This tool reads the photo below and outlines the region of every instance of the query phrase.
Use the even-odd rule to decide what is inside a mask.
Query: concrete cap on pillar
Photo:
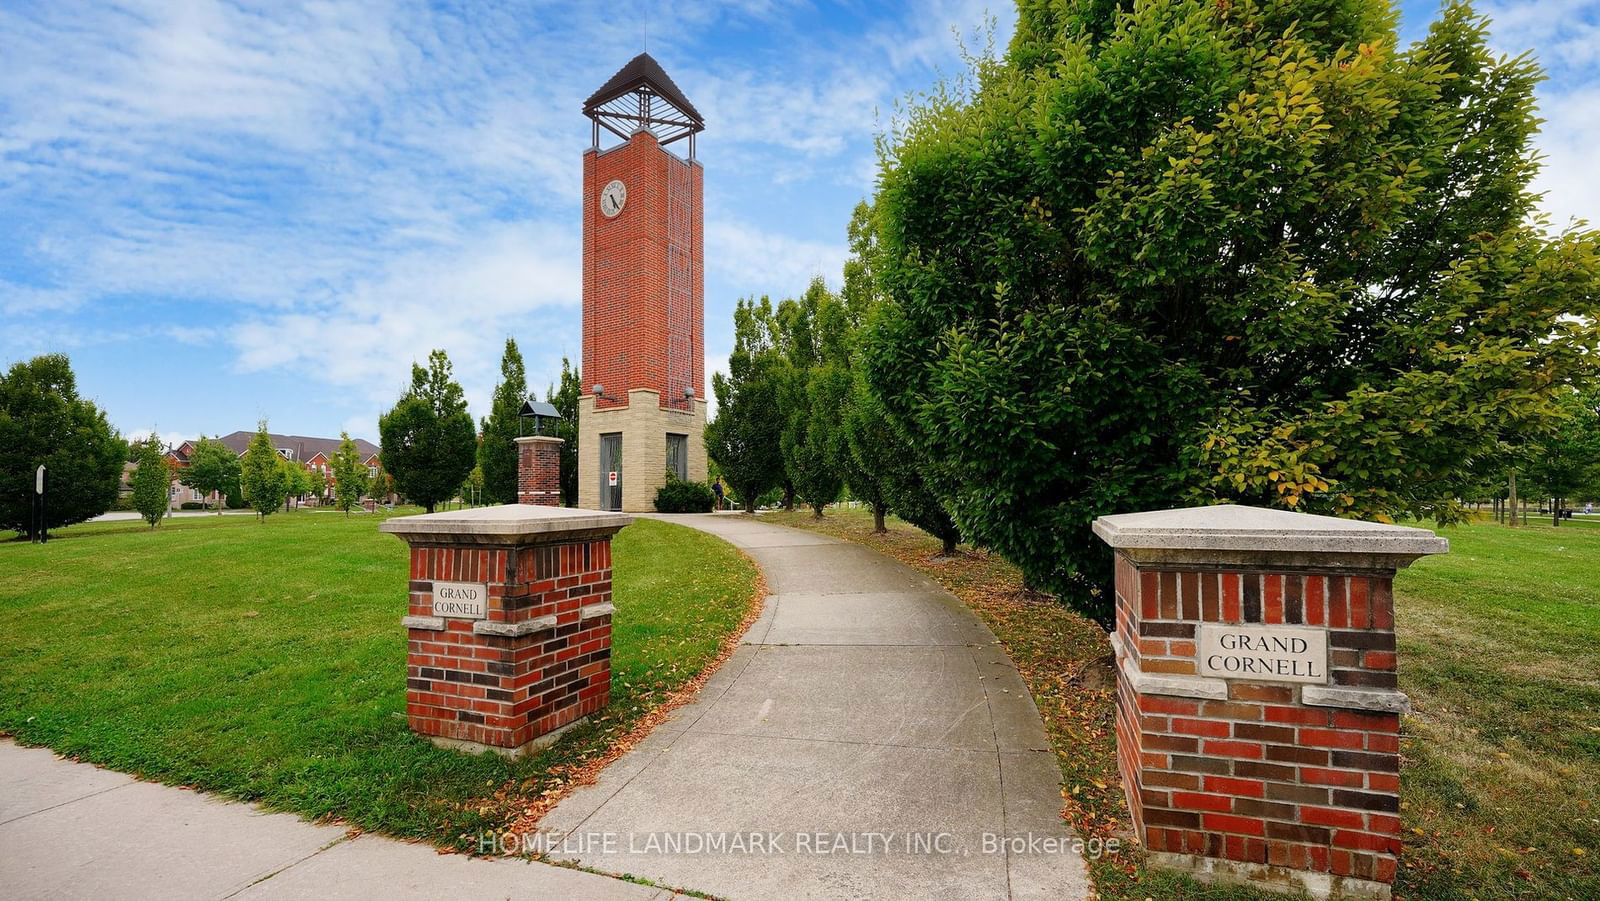
[[[1103,516],[1093,522],[1093,532],[1112,547],[1143,558],[1152,552],[1211,553],[1226,555],[1241,553],[1264,553],[1315,556],[1403,558],[1405,563],[1422,556],[1448,552],[1449,542],[1426,529],[1239,505],[1216,505]]]
[[[521,504],[512,504],[393,518],[380,523],[380,531],[392,533],[411,542],[438,540],[448,540],[460,543],[497,544],[522,544],[546,541],[554,536],[580,532],[614,533],[635,520],[633,516],[600,511]]]

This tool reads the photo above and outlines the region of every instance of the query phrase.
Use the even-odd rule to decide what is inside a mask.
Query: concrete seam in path
[[[986,678],[980,678],[985,703],[990,712],[991,733],[994,737],[996,747],[994,753],[996,767],[999,774],[999,790],[1001,801],[1001,836],[1010,836],[1010,830],[1006,812],[1005,770],[1003,757],[1000,752],[1000,742],[998,731],[994,726],[993,707]],[[1011,883],[1011,855],[1009,842],[1004,842],[1003,847],[1006,863],[1006,895],[1009,900],[1012,896]],[[969,646],[969,657],[972,661],[975,669],[981,669],[976,655]]]
[[[126,788],[130,783],[109,787],[74,797],[56,804],[6,819],[0,821],[0,828],[36,815],[47,813],[68,805],[100,795]]]
[[[280,874],[288,871],[344,842],[350,840],[350,836],[345,835],[331,841],[319,848],[279,868],[265,874],[221,896],[218,901],[226,901],[254,888]]]

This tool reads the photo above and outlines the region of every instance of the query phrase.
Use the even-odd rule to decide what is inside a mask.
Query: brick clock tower
[[[580,508],[648,512],[669,471],[689,480],[706,480],[703,295],[703,169],[695,157],[695,136],[705,128],[702,117],[652,57],[640,53],[585,102],[584,113],[592,122],[592,146],[583,154],[583,392],[579,405],[579,504]],[[603,148],[602,132],[619,141]]]

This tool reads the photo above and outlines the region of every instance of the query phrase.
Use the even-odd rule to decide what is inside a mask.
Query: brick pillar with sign
[[[561,506],[560,478],[561,474],[561,454],[564,443],[563,439],[548,436],[527,436],[514,439],[518,449],[518,503],[549,506]]]
[[[1308,892],[1318,898],[1389,898],[1401,847],[1399,809],[1399,718],[1408,701],[1398,689],[1392,582],[1395,572],[1421,556],[1448,551],[1448,543],[1427,530],[1264,509],[1227,505],[1101,517],[1093,529],[1115,552],[1116,628],[1111,637],[1118,664],[1116,719],[1119,767],[1136,832],[1157,865],[1183,869],[1202,879]]]
[[[492,750],[511,756],[549,744],[564,728],[607,705],[610,685],[612,536],[633,519],[627,515],[520,504],[388,519],[379,528],[403,539],[410,545],[409,610],[401,623],[408,629],[407,712],[411,729],[441,745],[473,751]]]

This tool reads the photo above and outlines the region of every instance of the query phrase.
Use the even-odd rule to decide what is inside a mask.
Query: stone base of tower
[[[706,400],[694,398],[689,411],[661,408],[659,392],[651,389],[629,390],[627,406],[597,409],[593,394],[579,398],[578,485],[578,507],[593,510],[604,509],[602,490],[610,476],[601,470],[602,436],[617,435],[621,436],[620,509],[626,512],[653,512],[656,491],[666,483],[668,434],[685,436],[688,480],[705,482],[709,471],[704,439],[707,410]]]

